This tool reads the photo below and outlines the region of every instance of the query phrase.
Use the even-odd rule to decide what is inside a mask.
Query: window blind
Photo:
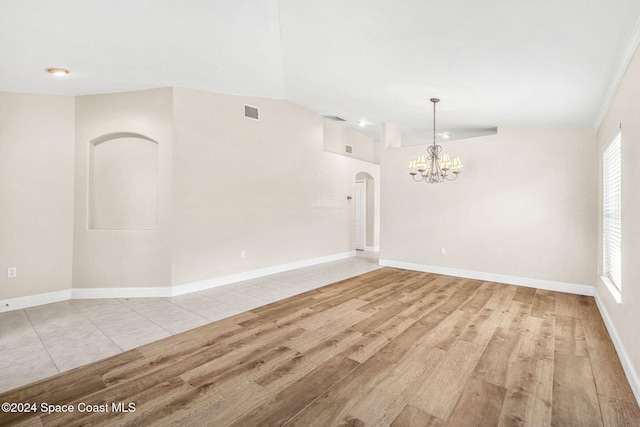
[[[603,150],[603,268],[604,276],[609,278],[620,292],[621,290],[621,269],[622,253],[621,240],[622,236],[621,230],[621,134],[618,130]]]

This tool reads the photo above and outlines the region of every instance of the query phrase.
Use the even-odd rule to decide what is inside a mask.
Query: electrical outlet
[[[241,250],[240,254],[241,258],[245,258],[246,257],[246,253],[245,250]]]
[[[7,277],[9,278],[13,278],[17,277],[17,268],[15,267],[9,267],[7,271]]]
[[[447,254],[446,253],[446,248],[442,247],[441,246],[440,253],[443,255]]]

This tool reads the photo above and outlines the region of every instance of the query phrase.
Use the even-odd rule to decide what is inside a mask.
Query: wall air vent
[[[332,121],[342,122],[347,121],[342,118],[337,116],[330,116],[326,115],[322,117]]]
[[[244,104],[244,117],[247,118],[255,120],[259,120],[259,108]]]
[[[348,145],[346,145],[346,153],[352,153],[352,146]]]

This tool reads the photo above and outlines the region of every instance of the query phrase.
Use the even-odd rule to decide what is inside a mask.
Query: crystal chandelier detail
[[[411,160],[408,167],[409,173],[416,182],[441,183],[446,180],[451,181],[455,180],[461,172],[459,169],[463,167],[462,163],[458,157],[451,160],[448,154],[441,154],[442,150],[442,146],[436,144],[436,104],[441,100],[437,98],[430,98],[433,105],[433,144],[427,147],[427,155],[419,155],[417,159]],[[449,173],[453,173],[453,178]]]

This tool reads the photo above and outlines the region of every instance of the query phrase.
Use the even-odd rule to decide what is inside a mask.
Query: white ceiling
[[[352,126],[361,119],[370,124],[364,130],[376,138],[380,122],[392,123],[403,131],[403,143],[428,142],[432,118],[431,97],[438,97],[438,132],[452,132],[453,138],[485,133],[498,126],[553,127],[596,127],[639,40],[640,0],[229,0],[0,0],[0,91],[78,95],[174,86],[237,94],[286,99],[326,115],[341,116]],[[56,78],[43,72],[46,67],[62,67],[72,70],[67,78]]]

